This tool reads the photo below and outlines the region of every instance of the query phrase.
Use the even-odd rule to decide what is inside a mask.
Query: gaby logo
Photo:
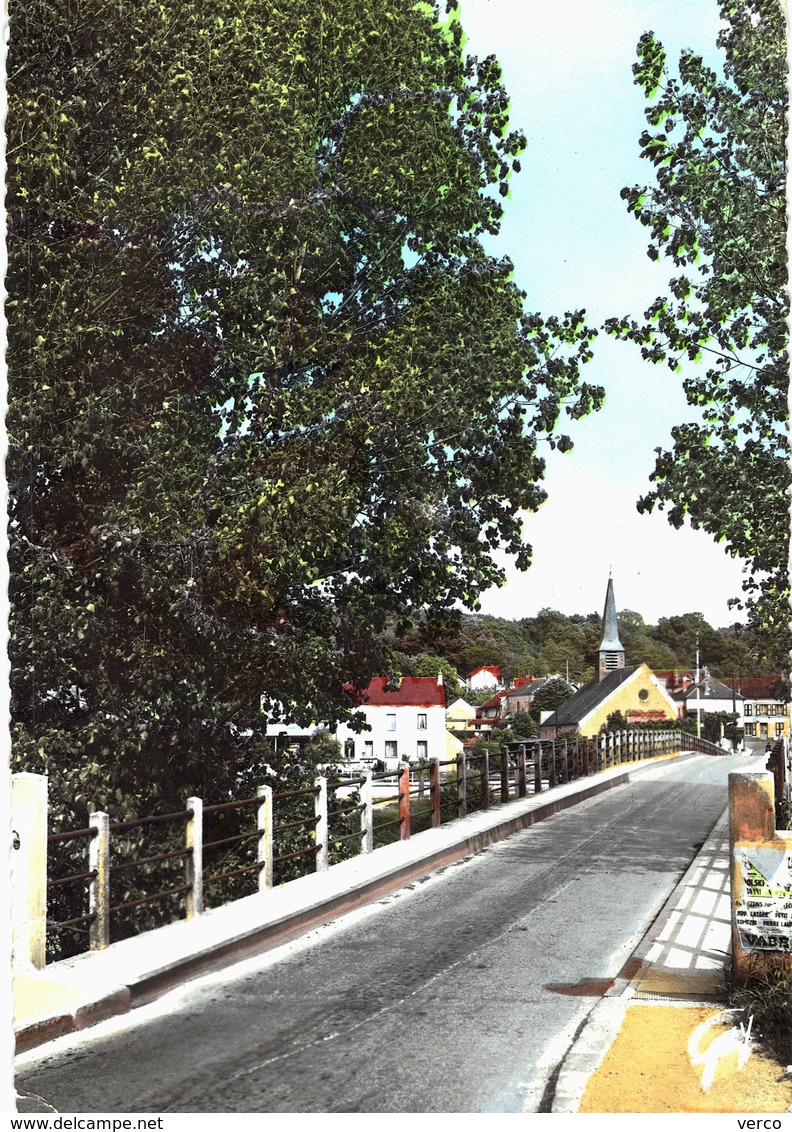
[[[689,1040],[687,1052],[692,1066],[704,1065],[701,1083],[701,1092],[707,1092],[713,1083],[720,1060],[736,1052],[738,1061],[738,1068],[743,1068],[749,1058],[752,1045],[751,1032],[753,1017],[749,1018],[747,1028],[741,1023],[718,1035],[702,1050],[701,1045],[705,1036],[713,1026],[730,1021],[734,1011],[726,1010],[717,1013],[695,1028]]]

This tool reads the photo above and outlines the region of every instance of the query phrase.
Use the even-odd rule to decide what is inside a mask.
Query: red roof
[[[398,690],[386,691],[388,677],[374,677],[366,688],[356,693],[350,684],[346,689],[359,704],[375,706],[410,706],[421,707],[446,706],[445,688],[443,683],[439,683],[436,676],[420,677],[406,676],[401,678]]]
[[[742,677],[735,679],[725,679],[721,681],[730,688],[735,687],[737,691],[741,693],[744,699],[771,700],[780,698],[778,685],[782,682],[782,677],[778,676],[768,677]]]
[[[501,691],[495,693],[492,698],[476,709],[478,718],[480,718],[480,714],[484,709],[499,706],[504,698],[509,694],[507,691]]]
[[[477,674],[482,672],[486,672],[492,675],[498,681],[500,681],[502,668],[499,666],[479,666],[469,674],[468,679],[470,679]]]

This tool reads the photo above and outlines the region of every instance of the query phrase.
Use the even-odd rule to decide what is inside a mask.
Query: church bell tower
[[[603,620],[603,637],[599,648],[598,681],[599,683],[611,672],[625,667],[625,652],[619,638],[615,599],[612,578],[609,576]]]

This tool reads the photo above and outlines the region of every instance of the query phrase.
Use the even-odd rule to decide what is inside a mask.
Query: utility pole
[[[733,707],[732,730],[732,750],[736,755],[737,747],[737,724],[736,701],[736,687],[737,679],[733,674],[732,681],[732,693]]]
[[[697,631],[696,640],[696,675],[695,673],[696,687],[697,715],[697,737],[701,738],[701,716],[700,693],[700,667],[699,644],[699,634]]]

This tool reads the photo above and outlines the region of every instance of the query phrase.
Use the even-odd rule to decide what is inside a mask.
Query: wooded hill
[[[436,628],[419,623],[399,639],[394,631],[389,638],[396,670],[417,675],[430,668],[432,659],[441,659],[447,664],[446,675],[453,681],[454,673],[463,678],[479,665],[502,665],[506,680],[525,675],[565,674],[580,683],[594,678],[597,654],[602,636],[601,613],[567,615],[545,607],[534,616],[512,620],[477,614],[462,614],[456,635],[450,626]],[[618,619],[621,640],[630,664],[645,662],[655,671],[693,669],[696,662],[696,640],[698,634],[701,665],[720,678],[748,675],[771,675],[775,673],[763,650],[761,642],[746,626],[738,624],[715,630],[698,611],[660,619],[656,625],[649,625],[636,611],[624,610]]]

